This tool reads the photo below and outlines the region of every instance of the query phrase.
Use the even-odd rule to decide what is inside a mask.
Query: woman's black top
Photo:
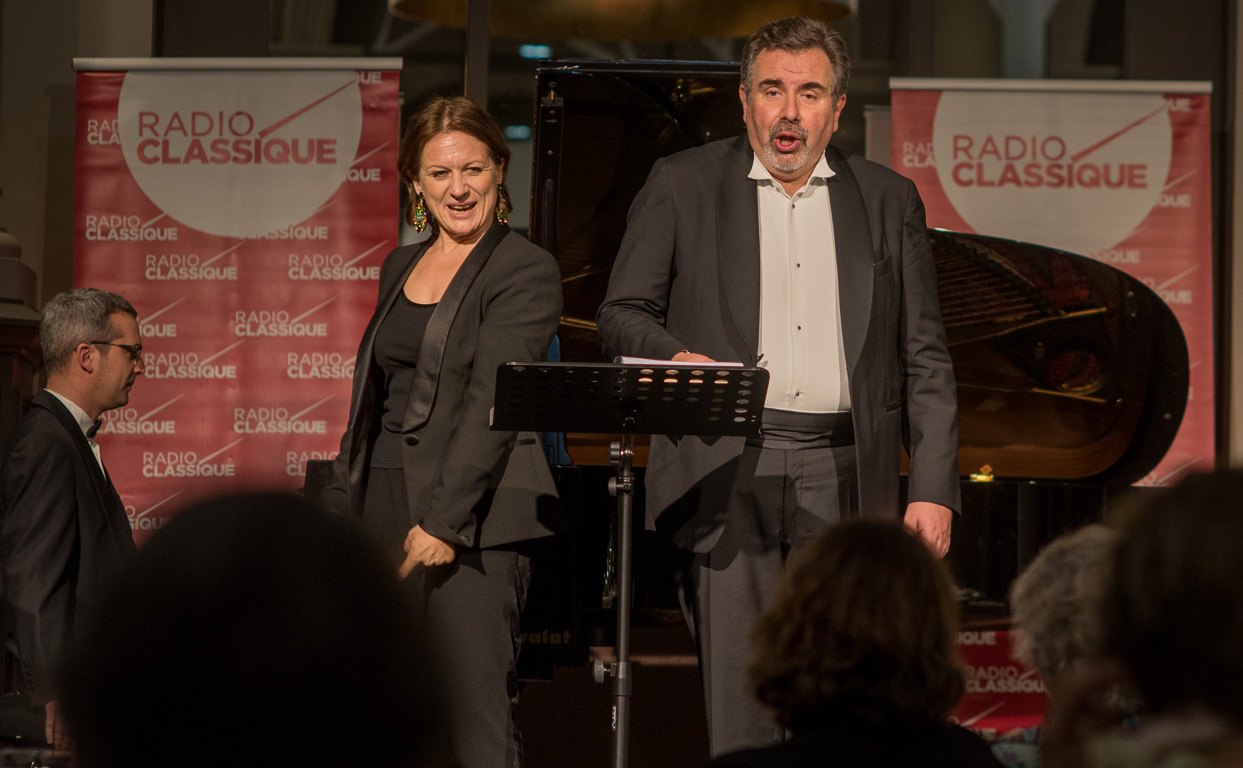
[[[436,304],[418,304],[408,299],[403,291],[377,329],[375,341],[375,360],[384,373],[383,405],[380,431],[373,449],[370,466],[401,469],[402,465],[402,447],[401,430],[413,382],[417,361],[427,326]]]

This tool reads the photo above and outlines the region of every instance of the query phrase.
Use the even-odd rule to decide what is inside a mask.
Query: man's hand
[[[45,736],[47,743],[51,745],[57,750],[70,750],[70,742],[63,714],[59,709],[59,700],[50,700],[45,705]]]
[[[930,502],[910,502],[907,507],[904,520],[905,525],[918,535],[936,557],[943,558],[949,550],[951,535],[952,509]]]
[[[418,566],[435,566],[449,564],[455,559],[456,553],[454,547],[448,543],[428,533],[420,526],[415,526],[410,530],[403,545],[407,555],[399,569],[399,576],[404,579]]]
[[[688,363],[712,363],[717,361],[703,355],[687,351],[683,351],[674,355],[671,359],[673,362]]]

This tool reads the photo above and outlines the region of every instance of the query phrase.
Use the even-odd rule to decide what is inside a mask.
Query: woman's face
[[[501,182],[503,169],[494,163],[484,143],[463,131],[438,134],[425,145],[414,185],[417,192],[422,193],[429,213],[438,223],[443,233],[457,242],[474,242],[491,226],[498,201],[498,186]]]

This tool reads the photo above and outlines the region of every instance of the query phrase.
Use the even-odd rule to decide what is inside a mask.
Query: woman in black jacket
[[[398,168],[411,193],[407,217],[417,229],[432,228],[428,241],[392,251],[382,266],[376,311],[363,336],[356,363],[349,421],[327,492],[331,503],[358,516],[399,559],[410,597],[425,617],[447,680],[452,741],[463,768],[518,767],[522,757],[513,709],[517,696],[516,661],[519,644],[519,617],[531,571],[525,543],[552,533],[560,522],[555,488],[536,435],[489,430],[497,366],[506,361],[543,360],[558,324],[562,304],[559,269],[551,255],[510,231],[504,222],[510,206],[503,182],[510,154],[497,123],[469,99],[433,98],[406,122]]]

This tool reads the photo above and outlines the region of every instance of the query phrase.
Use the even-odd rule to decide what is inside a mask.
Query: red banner
[[[1215,447],[1209,84],[1069,81],[927,81],[903,78],[893,80],[893,166],[916,182],[926,206],[929,226],[1008,238],[1060,249],[1101,260],[1144,282],[1168,304],[1179,321],[1187,341],[1190,363],[1188,402],[1179,433],[1163,460],[1140,484],[1166,486],[1191,469],[1212,469]]]
[[[958,649],[965,663],[966,675],[966,692],[952,719],[956,722],[974,730],[987,740],[991,741],[1012,731],[1033,727],[1041,723],[1048,704],[1047,692],[1036,672],[1012,659],[1010,633],[1003,630],[967,630],[958,633]]]
[[[77,121],[74,284],[116,291],[138,309],[146,367],[126,407],[107,413],[98,441],[140,543],[176,509],[197,497],[242,488],[299,488],[308,458],[332,458],[345,424],[355,351],[375,302],[380,262],[398,243],[398,60],[302,61],[302,68],[281,60],[279,69],[239,69],[239,62],[213,61],[213,69],[137,69],[124,62],[93,62],[77,76]]]

